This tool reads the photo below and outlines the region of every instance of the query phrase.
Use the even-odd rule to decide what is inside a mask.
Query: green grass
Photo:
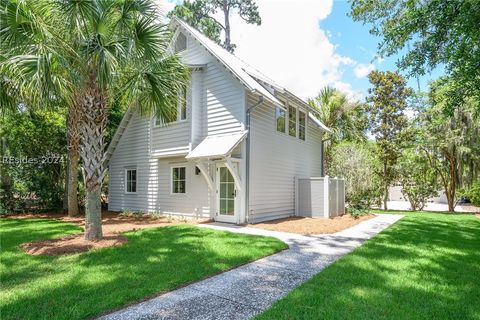
[[[80,232],[79,228],[73,224],[43,219],[0,219],[1,238],[0,269],[1,281],[0,304],[1,319],[81,319],[96,316],[113,309],[174,288],[250,261],[286,248],[285,244],[273,238],[251,236],[217,231],[186,225],[151,229],[126,233],[129,241],[125,246],[103,249],[75,255],[58,257],[36,256],[27,255],[18,249],[18,245],[25,242],[61,236]]]
[[[473,215],[459,214],[406,213],[404,218],[335,263],[293,291],[256,319],[459,319],[480,319],[480,220]]]

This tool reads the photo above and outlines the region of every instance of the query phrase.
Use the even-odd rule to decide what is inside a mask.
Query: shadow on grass
[[[73,227],[63,223],[53,224],[49,221],[16,220],[5,224],[1,220],[2,236],[9,237],[3,244],[1,257],[2,295],[0,302],[2,313],[2,319],[81,319],[96,316],[108,311],[162,292],[253,260],[285,248],[285,244],[273,238],[258,237],[217,231],[186,225],[174,226],[130,232],[125,234],[130,240],[122,247],[108,248],[70,256],[54,257],[31,256],[19,251],[17,246],[23,242],[57,236],[79,231]],[[18,234],[22,228],[30,231],[22,236]]]
[[[480,220],[470,215],[426,214],[409,214],[394,225],[338,261],[292,292],[285,298],[275,304],[269,311],[258,317],[260,319],[457,319],[480,319]]]

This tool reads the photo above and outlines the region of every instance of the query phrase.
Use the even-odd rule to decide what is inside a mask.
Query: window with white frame
[[[172,167],[172,193],[177,194],[182,194],[186,193],[186,167]]]
[[[282,108],[277,106],[275,110],[276,124],[276,129],[278,132],[285,133],[286,131],[285,126],[286,128],[286,110]]]
[[[175,122],[182,121],[187,119],[187,86],[183,86],[181,90],[178,93],[178,98],[177,107],[173,109],[170,113],[163,117],[156,117],[155,121],[155,125],[160,126],[158,125],[163,125]]]
[[[125,192],[128,193],[136,193],[137,189],[137,170],[135,169],[126,169],[125,172],[125,182],[126,180],[125,188]]]
[[[296,137],[297,125],[297,119],[296,108],[291,106],[289,106],[288,109],[288,131],[290,136],[295,137]]]
[[[179,33],[176,40],[175,45],[175,52],[177,53],[183,51],[187,49],[187,40],[186,36],[182,33]]]
[[[299,129],[298,127],[299,133],[299,139],[304,140],[305,142],[306,136],[306,113],[302,111],[299,110],[299,116],[298,114],[299,122]]]

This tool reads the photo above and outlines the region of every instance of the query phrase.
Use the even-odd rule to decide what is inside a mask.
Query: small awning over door
[[[223,135],[210,136],[206,137],[203,141],[186,156],[187,159],[214,158],[223,157],[227,157],[233,150],[247,135],[247,131],[242,131],[242,132]]]

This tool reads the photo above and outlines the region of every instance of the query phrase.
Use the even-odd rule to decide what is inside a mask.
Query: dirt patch
[[[255,224],[247,225],[251,227],[275,231],[295,233],[306,235],[325,234],[331,234],[351,227],[361,222],[375,217],[375,215],[366,215],[355,219],[347,214],[342,216],[328,219],[320,218],[292,217]]]
[[[108,235],[99,240],[90,241],[83,239],[83,234],[61,237],[59,238],[26,243],[19,246],[27,253],[33,255],[44,255],[53,256],[74,254],[102,248],[119,246],[129,241],[126,237],[119,235]]]
[[[83,233],[77,235],[67,236],[61,238],[30,242],[21,245],[22,249],[29,254],[36,255],[48,255],[52,256],[74,254],[102,248],[118,246],[127,242],[127,238],[119,234],[129,231],[168,226],[187,223],[192,224],[201,223],[205,220],[194,219],[182,220],[173,218],[161,217],[156,218],[147,215],[143,216],[123,216],[115,212],[104,211],[102,214],[102,227],[104,236],[101,240],[89,241],[85,240]],[[10,215],[3,218],[24,219],[39,219],[37,218],[51,219],[74,223],[84,228],[85,222],[85,217],[69,217],[65,214],[59,213],[52,213],[34,214],[29,213],[25,214]]]

